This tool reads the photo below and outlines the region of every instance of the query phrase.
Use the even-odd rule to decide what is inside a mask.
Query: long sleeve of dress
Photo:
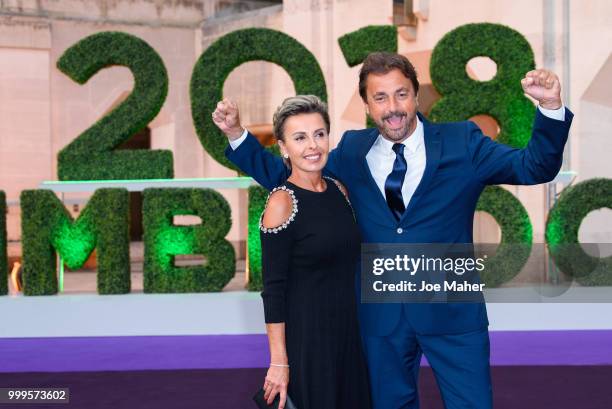
[[[286,287],[289,274],[290,265],[293,243],[293,223],[288,223],[281,227],[274,229],[260,229],[262,260],[263,289],[262,296],[264,305],[265,323],[280,323],[285,322],[286,316]]]

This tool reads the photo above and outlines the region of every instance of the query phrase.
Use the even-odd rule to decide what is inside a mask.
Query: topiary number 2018
[[[167,150],[113,150],[119,145],[144,128],[159,112],[166,98],[168,89],[168,76],[162,60],[155,50],[144,41],[132,35],[119,32],[103,32],[86,37],[65,51],[57,64],[58,68],[76,82],[83,84],[103,68],[115,65],[125,66],[130,69],[134,77],[134,89],[125,101],[80,135],[58,154],[58,176],[60,180],[144,179],[173,177],[173,163],[172,152]]]
[[[518,148],[525,147],[530,138],[535,109],[533,103],[524,95],[520,82],[526,73],[535,68],[533,51],[525,38],[518,32],[508,27],[496,24],[482,23],[464,25],[448,33],[442,38],[433,51],[430,66],[431,81],[442,97],[432,108],[430,118],[433,122],[461,121],[480,114],[490,115],[497,121],[500,127],[499,142]],[[497,73],[490,81],[479,81],[469,78],[465,67],[473,57],[490,57],[497,65]]]
[[[534,55],[529,43],[520,33],[508,27],[496,24],[482,23],[461,26],[445,35],[437,44],[432,54],[430,69],[432,82],[442,97],[432,108],[430,118],[433,122],[462,121],[480,114],[491,115],[498,123],[501,129],[496,141],[518,148],[525,147],[530,139],[535,110],[532,102],[524,96],[520,81],[526,73],[534,68]],[[522,269],[530,254],[532,237],[529,219],[521,203],[510,193],[500,188],[491,186],[486,188],[478,203],[478,210],[486,212],[493,216],[502,228],[502,241],[495,257],[487,261],[490,266],[503,266],[504,275],[494,274],[482,279],[488,286],[493,287],[511,279]],[[491,58],[497,65],[496,75],[490,81],[477,81],[468,76],[466,66],[471,59],[480,56]]]

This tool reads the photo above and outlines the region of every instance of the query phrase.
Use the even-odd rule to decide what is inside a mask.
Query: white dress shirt
[[[426,164],[426,154],[424,142],[424,131],[422,122],[417,118],[417,124],[415,129],[411,135],[401,143],[405,146],[404,155],[407,165],[407,169],[402,188],[402,197],[406,208],[423,176]],[[384,198],[385,196],[385,182],[392,170],[396,155],[392,148],[395,143],[386,139],[380,134],[365,157],[372,176]]]
[[[407,165],[407,170],[402,189],[402,196],[406,208],[422,178],[426,164],[426,153],[424,139],[424,131],[422,122],[417,118],[417,125],[414,132],[401,144],[405,144],[404,155]],[[384,187],[386,179],[392,170],[396,155],[392,148],[394,143],[386,139],[380,134],[365,157],[374,180],[384,199],[385,197],[385,191]],[[553,110],[546,109],[539,106],[537,107],[543,115],[549,118],[563,121],[565,118],[565,109],[563,105],[559,109]],[[240,138],[229,142],[232,149],[236,150],[246,138],[249,132],[245,129]]]

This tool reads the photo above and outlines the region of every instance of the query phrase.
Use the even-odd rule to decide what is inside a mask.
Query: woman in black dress
[[[297,96],[285,100],[274,115],[274,133],[284,159],[291,169],[291,174],[287,181],[270,193],[260,224],[264,289],[262,293],[271,357],[270,367],[264,382],[265,396],[270,404],[280,393],[280,408],[284,407],[287,393],[298,409],[368,409],[370,405],[367,371],[360,340],[355,292],[355,270],[360,250],[360,236],[345,189],[338,181],[321,175],[329,152],[329,117],[325,104],[315,96]]]
[[[264,385],[269,403],[280,392],[282,404],[287,393],[299,409],[349,409],[370,408],[366,365],[362,351],[356,314],[355,285],[355,271],[360,249],[360,236],[345,189],[339,182],[321,175],[329,153],[329,118],[325,104],[314,96],[298,96],[285,100],[274,115],[274,132],[284,159],[291,167],[291,174],[286,183],[274,189],[270,195],[260,222],[264,289],[262,294],[271,354],[271,363]]]

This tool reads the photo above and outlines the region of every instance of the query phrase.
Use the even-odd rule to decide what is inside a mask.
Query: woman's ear
[[[282,140],[278,140],[277,144],[278,144],[280,152],[283,158],[287,159],[288,158],[288,154],[286,151],[285,145],[283,141]]]

